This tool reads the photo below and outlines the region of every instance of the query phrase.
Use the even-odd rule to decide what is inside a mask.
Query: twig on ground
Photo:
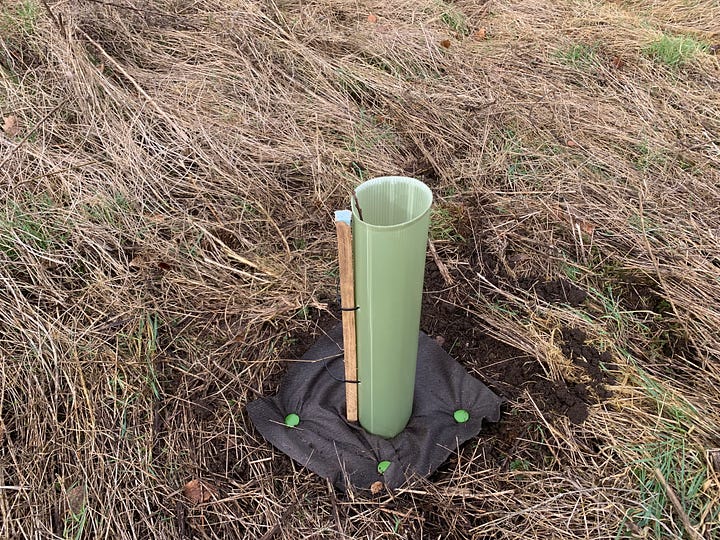
[[[44,7],[48,15],[51,19],[63,37],[65,38],[67,37],[66,33],[66,29],[62,23],[62,19],[53,12],[47,2],[47,0],[41,0]]]
[[[335,492],[330,480],[326,480],[327,484],[329,496],[332,505],[333,513],[338,533],[342,536],[344,535],[343,527],[341,522],[338,508],[337,499]]]
[[[292,514],[296,509],[299,503],[294,502],[283,511],[276,524],[261,537],[261,540],[269,540],[273,538],[280,530],[283,524],[290,514]]]
[[[62,106],[69,100],[65,99],[59,103],[37,122],[33,127],[8,153],[5,158],[0,164],[0,171],[5,166],[14,154],[43,124],[50,117]]]
[[[155,110],[167,123],[169,128],[173,129],[178,136],[185,142],[188,142],[189,138],[168,113],[160,107],[157,103],[127,71],[123,66],[118,63],[113,57],[109,55],[101,45],[94,40],[84,31],[78,28],[77,30],[88,42],[92,44],[111,65],[120,72],[147,101]]]
[[[447,268],[447,267],[438,255],[433,241],[430,239],[428,243],[431,254],[436,265],[444,281],[447,286],[451,286],[454,282],[454,281]]]
[[[693,540],[705,540],[702,535],[698,532],[692,524],[673,488],[669,485],[662,472],[659,468],[654,468],[654,474],[664,489],[674,509],[680,518],[687,533],[691,538]]]

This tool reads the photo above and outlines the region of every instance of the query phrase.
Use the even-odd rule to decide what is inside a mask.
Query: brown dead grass
[[[38,3],[27,0],[36,16],[22,17],[13,5],[3,4],[0,103],[3,116],[17,115],[20,132],[0,136],[0,279],[0,536],[7,538],[257,538],[274,530],[274,538],[564,538],[669,537],[683,533],[682,522],[646,474],[660,464],[689,471],[705,482],[695,491],[673,476],[694,527],[708,539],[718,533],[718,483],[710,451],[720,446],[720,194],[719,59],[707,50],[675,69],[642,52],[664,32],[718,43],[716,2],[417,2],[175,1],[51,2],[58,27]],[[463,306],[488,333],[544,360],[552,377],[564,373],[554,334],[561,325],[581,326],[617,359],[616,394],[579,426],[544,416],[528,394],[511,408],[537,417],[537,431],[518,439],[512,467],[501,467],[482,442],[461,448],[437,477],[389,495],[352,494],[334,504],[326,483],[274,450],[252,429],[243,407],[258,395],[274,392],[295,338],[318,331],[313,321],[331,308],[335,293],[332,210],[347,206],[348,192],[362,179],[391,172],[424,177],[442,202],[456,204],[471,217],[470,247],[497,262],[504,278],[493,292],[484,278],[488,268],[470,267],[452,240],[436,242],[437,253],[454,277],[459,297],[471,291],[477,302]],[[512,276],[569,276],[592,294],[582,309],[545,303],[512,285]],[[616,297],[640,282],[668,305],[663,314],[629,307]],[[447,12],[462,13],[470,34],[483,28],[486,40],[458,34],[447,23]],[[189,481],[209,487],[199,503],[182,495]],[[675,442],[688,453],[652,453],[661,441]],[[566,53],[579,44],[592,55],[572,62]],[[670,359],[662,343],[678,343]]]

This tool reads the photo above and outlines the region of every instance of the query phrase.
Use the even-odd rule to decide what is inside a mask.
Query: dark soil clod
[[[567,304],[574,307],[580,306],[587,298],[587,292],[567,280],[562,278],[548,281],[541,281],[530,278],[523,278],[518,281],[518,286],[525,290],[531,291],[537,295],[540,299],[550,303],[560,303]]]
[[[590,385],[593,391],[586,399],[593,403],[605,400],[612,396],[612,392],[605,387],[615,383],[615,377],[607,370],[612,370],[615,366],[612,361],[612,355],[607,351],[601,352],[586,342],[587,336],[582,330],[571,328],[562,328],[563,343],[561,347],[562,352],[578,366],[582,367],[590,378]]]

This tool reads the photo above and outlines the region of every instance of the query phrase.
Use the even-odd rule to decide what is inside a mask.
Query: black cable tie
[[[360,380],[350,380],[336,377],[330,370],[327,363],[329,361],[327,360],[324,361],[324,366],[329,375],[335,380],[342,383],[360,384]]]
[[[336,302],[340,307],[340,311],[355,311],[359,310],[359,306],[351,307],[353,308],[343,308],[342,305],[340,294],[340,288],[339,283],[336,283]]]

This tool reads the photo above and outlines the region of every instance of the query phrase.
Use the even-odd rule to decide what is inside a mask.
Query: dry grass
[[[683,535],[683,523],[652,473],[658,467],[675,489],[695,530],[707,539],[719,534],[720,430],[720,128],[717,2],[705,1],[421,2],[238,1],[50,1],[53,17],[35,0],[0,3],[0,106],[4,117],[16,116],[18,129],[0,135],[0,354],[0,536],[6,538],[257,538],[272,532],[275,538],[657,538]],[[482,276],[491,268],[471,266],[456,238],[436,242],[437,254],[455,278],[447,297],[475,299],[462,305],[487,332],[543,360],[551,375],[563,372],[554,334],[561,325],[579,326],[617,358],[615,397],[593,409],[584,425],[545,416],[528,395],[512,404],[511,412],[535,415],[537,428],[516,441],[511,467],[501,467],[486,438],[462,448],[437,476],[394,494],[371,498],[358,493],[335,501],[326,484],[263,442],[249,423],[243,406],[258,395],[274,392],[286,358],[298,352],[293,339],[318,331],[314,320],[332,308],[336,284],[331,211],[346,206],[349,191],[362,179],[390,172],[424,177],[443,203],[460,209],[471,225],[466,245],[482,259],[495,261],[502,277],[492,295]],[[592,293],[582,309],[546,303],[514,286],[513,276],[568,277]],[[692,38],[699,46],[672,64],[650,46],[666,36]],[[667,305],[661,314],[620,301],[640,285]],[[212,488],[192,504],[182,486],[196,477]]]

